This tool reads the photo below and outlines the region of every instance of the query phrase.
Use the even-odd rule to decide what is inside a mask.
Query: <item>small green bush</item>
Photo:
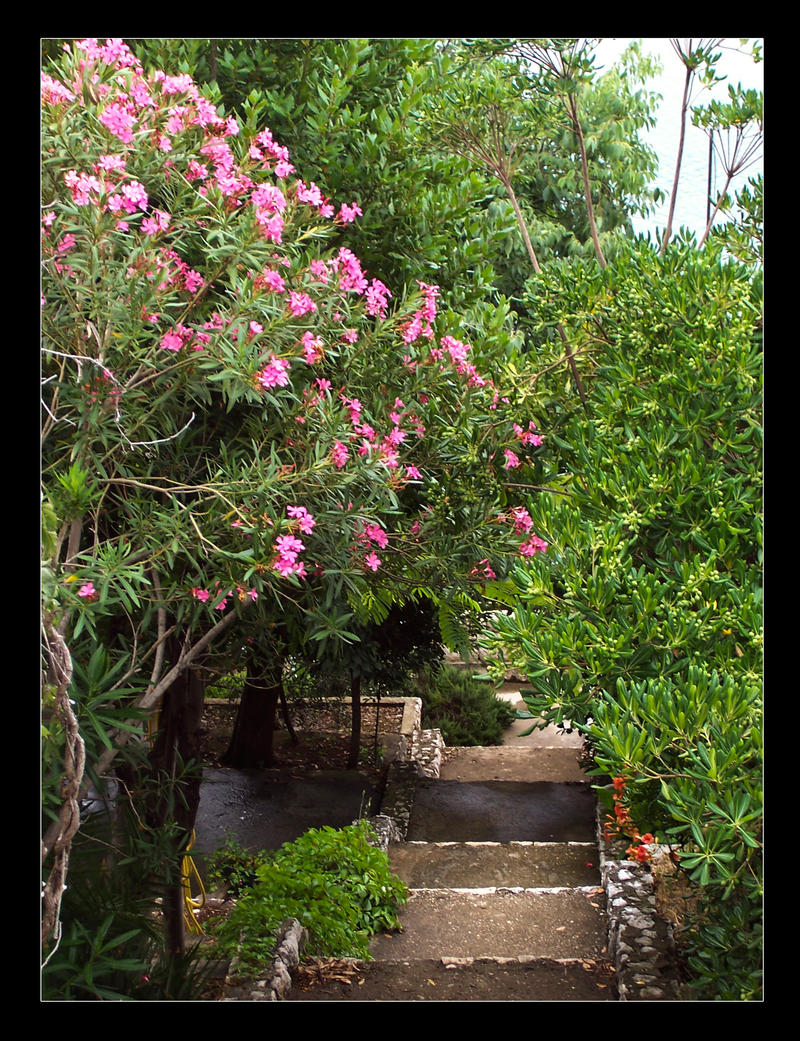
[[[390,872],[387,854],[373,845],[374,831],[366,820],[341,829],[325,827],[308,831],[294,842],[285,844],[276,852],[257,856],[256,882],[242,893],[232,914],[218,929],[219,946],[226,952],[237,952],[244,970],[257,971],[272,961],[277,931],[287,918],[296,918],[309,932],[305,954],[335,957],[353,957],[370,961],[369,940],[377,931],[399,928],[398,907],[406,901],[408,893],[404,883]]]
[[[429,669],[426,674],[427,683],[422,698],[422,716],[425,727],[440,729],[447,746],[481,746],[502,744],[505,730],[516,716],[516,712],[508,703],[497,698],[493,687],[475,679],[451,665],[436,669]]]

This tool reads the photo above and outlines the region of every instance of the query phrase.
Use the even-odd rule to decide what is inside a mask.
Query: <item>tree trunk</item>
[[[351,674],[351,701],[352,715],[350,747],[347,765],[348,769],[355,770],[358,766],[361,742],[361,677]]]
[[[165,889],[163,906],[166,948],[169,955],[181,956],[185,951],[183,868],[183,850],[188,846],[199,807],[202,770],[199,753],[199,732],[206,683],[195,669],[188,669],[178,677],[166,692],[162,706],[159,729],[150,758],[153,771],[166,779],[163,794],[150,809],[149,822],[155,827],[163,826],[170,817],[179,825],[181,840],[179,853],[165,865]],[[174,779],[174,790],[170,791],[170,779]]]
[[[247,662],[247,672],[230,745],[222,760],[224,765],[241,769],[268,767],[274,765],[274,750],[273,745],[276,711],[282,688],[282,659],[264,665],[251,658]]]

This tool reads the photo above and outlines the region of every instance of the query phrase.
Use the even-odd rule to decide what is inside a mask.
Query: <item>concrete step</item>
[[[421,778],[417,781],[406,837],[410,841],[443,842],[507,842],[518,841],[543,842],[593,842],[595,838],[595,794],[588,783],[533,782],[502,780],[470,781]]]
[[[504,1002],[511,1001],[615,1001],[617,997],[613,975],[606,962],[586,959],[559,961],[548,959],[438,959],[354,963],[350,972],[318,985],[305,987],[301,979],[288,996],[288,1001],[484,1001]],[[313,980],[313,965],[308,971]]]
[[[407,904],[400,913],[402,932],[376,935],[369,946],[377,961],[395,961],[452,958],[497,958],[600,959],[605,956],[606,938],[603,889],[598,885],[571,889],[498,889],[474,891],[439,889],[412,890]]]
[[[469,889],[498,887],[523,888],[600,886],[600,878],[597,846],[593,843],[547,843],[518,841],[509,843],[447,842],[410,842],[391,845],[388,850],[391,869],[412,889]]]
[[[440,769],[441,780],[465,781],[512,780],[520,782],[550,781],[557,782],[589,782],[588,778],[579,765],[580,749],[573,744],[540,747],[505,745],[491,747],[471,746],[446,749]]]

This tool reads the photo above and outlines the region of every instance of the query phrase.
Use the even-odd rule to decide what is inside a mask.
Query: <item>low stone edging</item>
[[[292,985],[292,971],[297,969],[300,959],[300,954],[307,939],[307,931],[297,919],[290,918],[283,923],[278,934],[275,956],[269,973],[260,979],[251,980],[241,979],[237,972],[238,964],[235,958],[229,970],[224,984],[225,994],[220,1001],[284,1001]]]
[[[651,1001],[682,1000],[682,995],[678,975],[678,965],[672,925],[657,913],[653,873],[649,864],[620,859],[616,854],[621,852],[605,839],[600,810],[598,806],[597,838],[600,855],[601,881],[606,894],[606,912],[608,924],[608,955],[615,967],[619,1001],[644,1000]]]

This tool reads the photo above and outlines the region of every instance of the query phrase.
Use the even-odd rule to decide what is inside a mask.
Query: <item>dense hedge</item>
[[[702,995],[738,999],[757,995],[760,980],[761,850],[761,306],[758,277],[750,268],[679,242],[661,258],[645,243],[604,271],[576,264],[550,271],[531,288],[554,303],[553,314],[565,324],[575,349],[590,348],[596,363],[588,411],[569,418],[561,435],[563,479],[531,504],[533,523],[551,549],[516,572],[512,587],[519,606],[497,625],[506,656],[530,678],[530,708],[552,722],[568,717],[584,725],[601,773],[625,779],[627,809],[637,826],[680,849],[680,863],[699,890],[701,909],[687,939],[688,963]]]

